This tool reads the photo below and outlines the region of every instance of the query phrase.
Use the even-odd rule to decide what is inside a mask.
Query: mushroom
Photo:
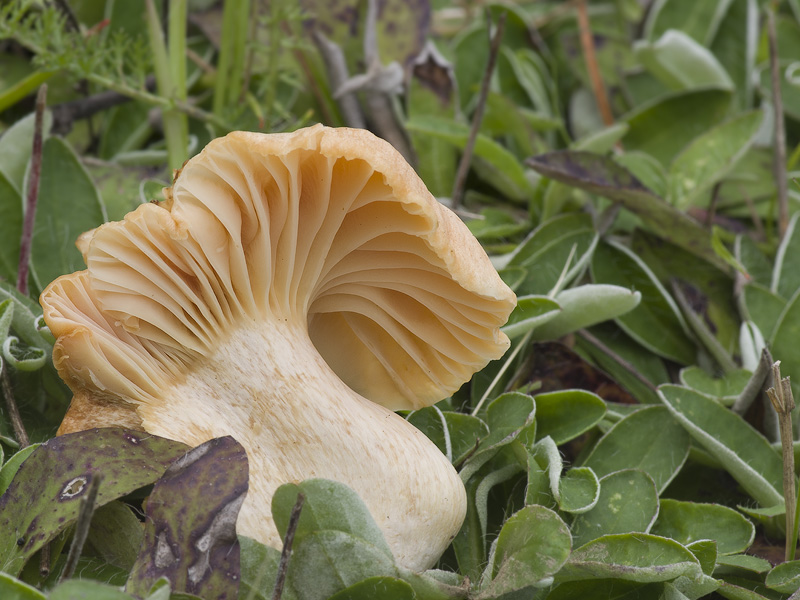
[[[463,486],[453,467],[434,444],[393,410],[428,407],[458,389],[477,370],[503,354],[510,342],[500,330],[516,301],[462,221],[433,198],[413,170],[390,145],[364,130],[334,129],[319,125],[287,134],[235,132],[214,141],[182,168],[162,202],[142,205],[119,222],[105,224],[78,240],[88,269],[57,278],[40,296],[46,322],[57,339],[53,362],[75,395],[59,433],[105,426],[127,426],[196,446],[217,436],[232,435],[246,448],[250,463],[250,491],[238,520],[239,532],[279,548],[281,543],[270,512],[271,497],[280,484],[318,477],[342,481],[360,494],[400,564],[416,571],[430,567],[463,523],[466,501]]]

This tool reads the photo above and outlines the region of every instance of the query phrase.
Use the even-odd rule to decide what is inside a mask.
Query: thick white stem
[[[236,329],[206,360],[192,366],[191,372],[162,395],[166,402],[141,404],[138,409],[148,432],[196,445],[218,436],[232,435],[246,448],[250,464],[250,490],[239,518],[239,532],[279,548],[281,543],[271,517],[270,504],[275,489],[284,483],[313,478],[333,479],[352,487],[365,502],[401,565],[418,571],[429,567],[442,553],[461,525],[467,507],[464,489],[458,475],[442,453],[421,432],[389,410],[363,398],[345,385],[323,360],[308,337],[305,326],[277,318],[269,322],[254,323]]]

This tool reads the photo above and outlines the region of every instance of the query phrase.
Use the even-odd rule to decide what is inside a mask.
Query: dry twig
[[[489,58],[484,72],[477,104],[473,117],[469,136],[459,164],[452,194],[452,202],[451,206],[454,210],[459,207],[463,199],[464,189],[477,137],[482,121],[489,90],[491,79],[496,63],[505,27],[506,13],[502,12],[498,20],[494,34],[491,39]],[[487,22],[491,22],[487,16]]]

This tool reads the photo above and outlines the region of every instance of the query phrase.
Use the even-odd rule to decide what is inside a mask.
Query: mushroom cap
[[[501,357],[510,342],[500,330],[516,303],[514,294],[500,279],[483,250],[461,221],[432,197],[414,171],[390,145],[366,131],[316,126],[286,134],[233,133],[214,141],[182,168],[162,202],[142,205],[119,222],[105,224],[78,240],[88,269],[58,278],[40,296],[46,322],[55,336],[54,364],[75,395],[60,433],[101,426],[135,427],[193,445],[221,435],[233,435],[249,451],[251,490],[238,520],[247,524],[243,532],[267,543],[281,544],[269,515],[269,499],[280,483],[322,476],[349,484],[363,498],[401,564],[416,569],[430,567],[459,529],[466,507],[463,485],[448,461],[426,437],[390,410],[421,408],[448,396],[491,360]]]
[[[158,398],[165,385],[210,352],[229,326],[276,317],[306,322],[314,345],[341,379],[359,394],[393,410],[422,408],[450,395],[487,363],[502,356],[510,342],[499,329],[515,305],[515,296],[499,277],[482,248],[461,221],[429,193],[418,176],[393,147],[365,130],[328,128],[318,125],[291,133],[275,134],[235,132],[213,141],[178,173],[173,188],[165,190],[166,202],[141,205],[121,222],[109,223],[85,235],[79,243],[89,270],[59,278],[41,294],[46,323],[58,338],[54,354],[55,365],[74,392],[123,401]]]

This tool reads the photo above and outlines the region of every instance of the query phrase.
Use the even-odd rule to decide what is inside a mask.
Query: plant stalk
[[[27,193],[25,211],[20,247],[16,286],[18,291],[24,295],[28,295],[28,279],[33,235],[40,182],[43,148],[43,134],[44,112],[46,107],[47,89],[47,84],[42,84],[37,93],[32,153],[27,186]]]
[[[103,474],[95,472],[91,477],[91,481],[87,484],[89,488],[81,502],[79,512],[76,523],[76,527],[73,539],[63,570],[59,578],[60,583],[72,577],[83,549],[86,540],[88,535],[99,489]]]
[[[246,49],[250,0],[227,0],[224,4],[222,27],[222,31],[213,100],[213,113],[219,117],[223,114],[226,107],[235,104],[243,93],[243,80]]]
[[[783,479],[786,525],[786,536],[785,561],[794,560],[797,537],[796,519],[797,503],[795,480],[792,421],[791,413],[795,406],[789,378],[781,378],[780,369],[780,361],[776,361],[772,366],[773,380],[774,386],[767,389],[767,394],[774,408],[778,415],[783,459]]]
[[[504,32],[507,12],[502,12],[497,22],[494,34],[491,38],[490,51],[486,67],[484,71],[478,100],[473,117],[469,137],[458,166],[452,197],[451,208],[456,209],[462,204],[465,184],[476,142],[482,121],[492,76],[500,50],[500,46]],[[490,18],[486,21],[491,24]]]
[[[602,78],[597,61],[593,35],[591,29],[586,0],[579,0],[576,5],[577,11],[577,17],[580,33],[580,41],[592,87],[599,111],[606,126],[614,125],[614,118],[610,106],[607,91]]]
[[[19,444],[21,449],[30,445],[30,441],[26,431],[17,406],[6,365],[0,357],[0,363],[3,363],[0,372],[0,382],[6,406],[16,439]]]
[[[159,17],[153,0],[146,0],[146,17],[155,70],[156,80],[159,94],[176,102],[185,102],[185,63],[179,68],[175,66],[179,61],[174,55],[180,52],[181,59],[185,62],[185,26],[187,5],[185,0],[176,0],[171,2],[169,21],[170,33],[178,37],[183,33],[181,40],[170,39],[170,46],[172,51],[168,54]],[[188,157],[188,127],[186,116],[172,106],[162,111],[163,128],[167,146],[169,168],[174,169],[180,168]]]
[[[305,495],[301,492],[298,494],[296,502],[291,512],[288,524],[280,559],[275,586],[273,590],[272,600],[280,600],[284,588],[288,567],[288,563],[301,512],[305,501]]]

